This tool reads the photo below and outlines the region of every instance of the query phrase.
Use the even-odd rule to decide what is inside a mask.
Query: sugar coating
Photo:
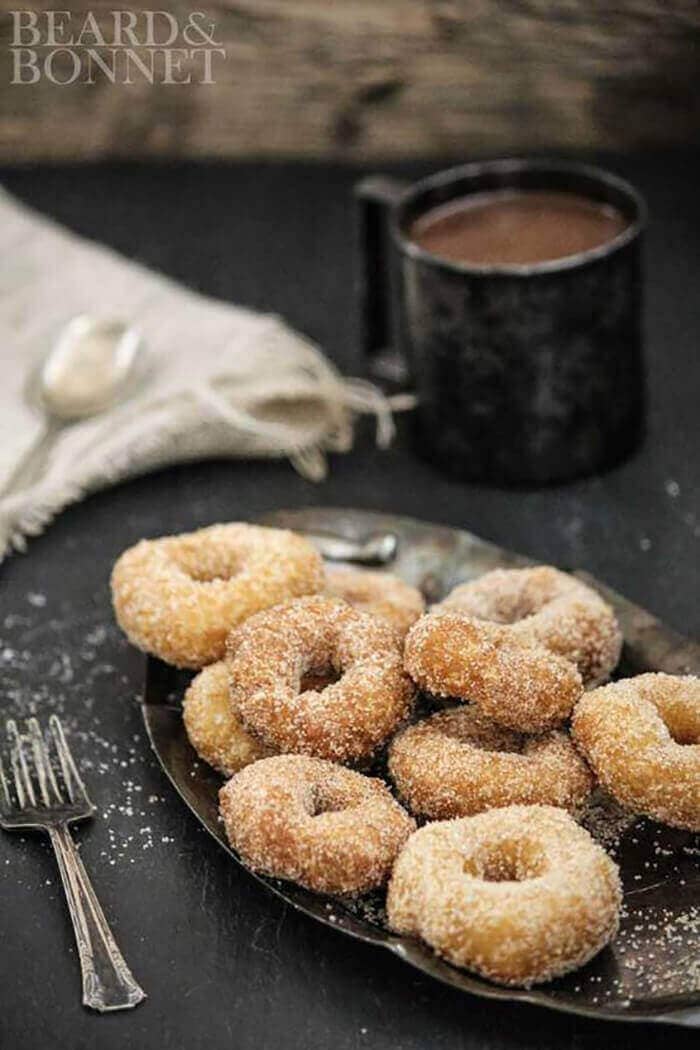
[[[229,694],[228,668],[223,660],[207,666],[193,679],[185,694],[183,701],[183,719],[188,738],[200,758],[228,777],[250,763],[266,756],[269,752],[245,728],[233,710]]]
[[[540,803],[574,809],[583,803],[593,788],[593,778],[586,764],[577,752],[566,732],[555,730],[535,737],[525,737],[496,724],[473,706],[464,706],[437,713],[401,731],[393,740],[390,748],[388,766],[391,777],[402,799],[414,814],[433,819],[443,819],[468,816],[488,809],[510,805]]]
[[[436,608],[463,612],[470,616],[508,626],[522,640],[545,646],[550,651],[566,658],[576,665],[586,686],[593,686],[606,680],[619,661],[622,644],[622,633],[612,608],[592,589],[570,575],[549,566],[539,566],[534,568],[510,570],[498,569],[487,573],[476,580],[456,587]]]
[[[355,896],[385,884],[396,856],[416,824],[393,797],[383,782],[327,761],[300,755],[281,755],[260,760],[240,771],[220,791],[220,809],[229,841],[251,868],[269,875],[291,880],[319,893]]]
[[[581,677],[573,663],[563,657],[514,633],[512,628],[480,620],[463,613],[437,609],[417,621],[407,635],[404,656],[405,669],[419,686],[438,696],[472,701],[480,706],[485,714],[501,725],[524,733],[540,733],[561,724],[570,714],[583,689]]]
[[[232,633],[229,642],[229,668],[232,704],[246,727],[268,747],[276,752],[301,753],[349,763],[371,756],[408,715],[414,695],[413,684],[403,670],[400,641],[394,629],[339,599],[319,595],[295,600],[252,617]],[[324,688],[303,688],[306,675],[318,673],[340,677]]]
[[[324,583],[322,558],[307,540],[289,531],[238,523],[215,525],[190,533],[153,540],[143,540],[120,556],[112,573],[112,597],[117,620],[133,644],[175,666],[198,668],[224,657],[226,638],[232,627],[259,611],[295,596],[318,592]]]
[[[584,965],[614,937],[618,927],[622,893],[617,866],[583,829],[561,808],[539,806],[510,806],[456,820],[431,823],[412,834],[395,863],[388,891],[387,912],[390,926],[398,932],[423,938],[435,952],[457,966],[468,968],[493,981],[507,985],[529,985],[544,982]]]
[[[410,627],[424,611],[425,603],[421,592],[396,576],[385,572],[357,569],[341,566],[326,566],[326,591],[331,595],[342,598],[350,604],[369,613],[390,624],[404,637]]]
[[[572,731],[578,744],[588,758],[603,786],[624,806],[666,824],[700,832],[700,679],[692,676],[676,676],[660,673],[651,673],[619,681],[599,688],[585,695],[576,707],[572,723]]]

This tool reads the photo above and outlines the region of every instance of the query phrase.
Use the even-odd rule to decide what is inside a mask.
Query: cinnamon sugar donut
[[[183,720],[188,737],[199,757],[226,776],[231,776],[250,763],[268,755],[268,751],[247,731],[233,710],[229,693],[228,670],[226,663],[222,660],[205,667],[190,683],[183,700]]]
[[[439,712],[399,732],[391,744],[388,764],[391,777],[402,799],[414,814],[434,819],[470,816],[481,811],[513,804],[546,804],[573,809],[579,806],[592,791],[593,778],[566,733],[556,730],[537,737],[524,737],[500,726],[488,719],[473,705]]]
[[[422,938],[442,957],[500,984],[528,986],[550,980],[584,965],[614,937],[618,926],[621,891],[618,869],[599,845],[562,809],[546,806],[511,806],[456,820],[428,824],[413,834],[396,861],[388,890],[387,909],[389,924],[396,931]]]
[[[513,634],[524,641],[542,646],[576,664],[585,686],[597,685],[606,679],[619,660],[622,643],[622,634],[612,608],[592,589],[568,574],[547,565],[533,568],[491,571],[476,580],[456,587],[436,608],[462,612],[471,617],[508,626]]]
[[[417,684],[435,695],[476,702],[487,716],[502,725],[520,732],[540,733],[561,724],[570,714],[583,689],[581,677],[575,666],[568,660],[515,634],[511,628],[479,620],[459,612],[437,610],[423,617],[410,629],[406,640],[404,660],[406,669]]]
[[[253,617],[230,635],[229,664],[232,703],[248,729],[267,746],[277,752],[303,753],[349,763],[369,756],[389,737],[409,711],[414,691],[410,680],[403,670],[400,641],[390,626],[338,599],[319,595],[295,600]],[[332,676],[325,688],[304,688],[307,674]]]
[[[357,895],[380,886],[387,880],[394,859],[415,825],[382,782],[324,760],[298,755],[283,755],[262,759],[238,773],[220,791],[220,810],[230,843],[253,870],[301,884],[316,892],[338,895]]]
[[[660,673],[649,673],[601,687],[585,695],[575,709],[572,727],[575,739],[590,762],[604,787],[625,807],[669,825],[700,832],[700,679],[692,676],[676,676]]]
[[[326,591],[331,595],[342,598],[350,604],[383,620],[391,625],[403,636],[424,611],[425,605],[421,592],[396,576],[386,572],[356,569],[342,566],[326,566]]]
[[[112,595],[117,620],[133,644],[175,666],[199,668],[224,656],[226,638],[232,627],[257,612],[292,597],[320,591],[324,581],[322,559],[309,542],[292,532],[242,523],[209,526],[192,533],[141,541],[120,556],[112,573]]]

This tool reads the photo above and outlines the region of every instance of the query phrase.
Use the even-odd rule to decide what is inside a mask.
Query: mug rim
[[[649,212],[644,198],[628,180],[598,166],[576,161],[539,160],[530,158],[502,158],[493,160],[470,162],[441,170],[410,184],[397,199],[390,223],[391,234],[398,247],[412,259],[465,276],[507,276],[522,277],[570,271],[607,257],[636,240],[646,227]],[[529,171],[548,174],[567,174],[582,176],[618,191],[630,200],[635,210],[635,218],[615,237],[595,247],[556,259],[522,264],[479,264],[450,260],[428,251],[409,238],[402,228],[402,217],[406,210],[422,193],[460,181],[486,174],[510,175]],[[579,196],[587,196],[582,190]]]

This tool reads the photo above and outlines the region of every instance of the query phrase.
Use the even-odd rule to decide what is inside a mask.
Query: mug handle
[[[357,290],[360,348],[372,375],[404,384],[408,374],[407,364],[397,348],[391,346],[392,328],[391,301],[391,255],[387,228],[390,216],[406,189],[406,183],[388,176],[374,175],[363,179],[355,185],[354,194],[357,205],[357,217],[359,252],[359,268]]]

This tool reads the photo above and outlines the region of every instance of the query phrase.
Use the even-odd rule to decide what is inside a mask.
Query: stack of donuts
[[[575,818],[597,784],[630,811],[681,828],[700,831],[700,679],[656,673],[608,683],[619,659],[623,639],[613,611],[591,587],[551,567],[493,571],[456,588],[427,612],[419,591],[387,573],[326,567],[306,539],[288,531],[236,523],[140,543],[120,556],[111,578],[116,618],[134,645],[176,666],[198,670],[182,701],[185,727],[196,753],[228,778],[220,793],[221,815],[231,844],[250,868],[331,895],[358,895],[387,885],[387,919],[392,930],[421,938],[444,958],[498,983],[530,986],[580,967],[606,945],[617,931],[622,893],[617,865]],[[374,763],[388,770],[383,778],[366,775]],[[438,710],[418,719],[427,702]]]

